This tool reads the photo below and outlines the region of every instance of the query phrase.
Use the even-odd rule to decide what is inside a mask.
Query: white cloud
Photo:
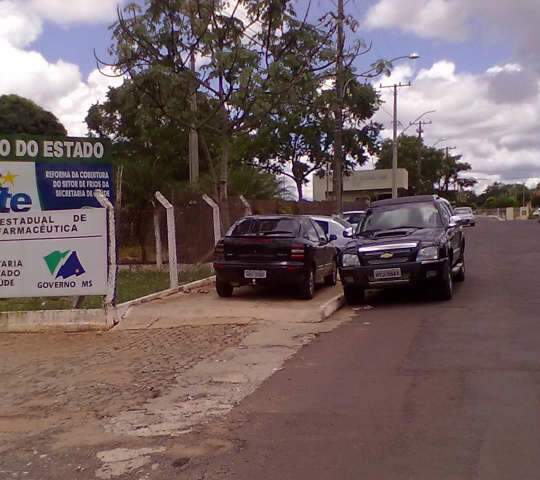
[[[404,126],[427,110],[437,110],[425,118],[433,120],[433,124],[426,128],[426,144],[431,145],[441,138],[447,138],[445,145],[455,145],[466,161],[472,164],[473,169],[481,177],[508,180],[520,180],[540,176],[540,137],[537,132],[540,121],[540,83],[538,78],[520,66],[494,66],[484,73],[476,75],[459,72],[451,61],[444,60],[412,76],[413,87],[400,90],[399,107],[399,119]],[[507,75],[521,74],[525,72],[529,78],[534,78],[534,88],[527,91],[527,102],[514,101],[515,87],[513,83],[505,85]],[[385,112],[379,112],[377,119],[387,126],[386,135],[390,134],[390,120]],[[392,102],[391,91],[382,91],[387,111]],[[497,97],[493,91],[494,83],[500,90]],[[500,95],[506,99],[502,105]],[[415,133],[411,128],[407,133]]]
[[[389,28],[396,27],[424,38],[443,38],[453,40],[461,40],[466,36],[464,24],[466,10],[461,9],[458,1],[438,0],[394,0],[380,0],[377,4],[369,9],[365,19],[366,26],[370,28]]]
[[[30,44],[40,35],[42,28],[42,21],[37,15],[27,9],[21,8],[21,4],[16,4],[14,0],[8,0],[4,1],[0,1],[0,41],[7,42],[16,47],[24,47]]]
[[[123,79],[104,77],[96,70],[84,79],[78,66],[61,60],[50,62],[41,54],[30,49],[30,45],[38,38],[42,31],[43,20],[51,20],[59,23],[109,21],[114,19],[116,0],[69,0],[17,0],[0,0],[0,73],[0,94],[17,94],[31,99],[44,108],[53,112],[66,127],[70,135],[86,135],[85,117],[90,106],[97,101],[104,100],[109,87],[120,85]]]
[[[478,42],[487,37],[491,39],[514,47],[522,62],[533,64],[540,69],[540,60],[538,54],[538,46],[540,42],[540,30],[538,26],[540,19],[540,2],[536,0],[378,0],[368,11],[364,19],[365,26],[369,28],[396,28],[405,32],[414,34],[422,38],[439,39],[450,41],[458,41],[469,39]]]
[[[125,4],[127,0],[23,0],[19,0],[25,8],[34,13],[42,18],[57,24],[83,23],[93,23],[114,20],[115,18],[117,6]]]

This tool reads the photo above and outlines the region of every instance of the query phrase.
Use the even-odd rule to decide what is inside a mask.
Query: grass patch
[[[121,271],[118,276],[117,293],[117,303],[121,303],[169,288],[169,272],[163,272],[138,270],[140,271]],[[39,298],[0,299],[0,311],[52,310],[72,309],[73,297],[41,297]],[[200,266],[179,273],[179,283],[184,284],[211,276],[211,269],[206,266]],[[100,308],[103,303],[103,297],[85,297],[83,308]]]

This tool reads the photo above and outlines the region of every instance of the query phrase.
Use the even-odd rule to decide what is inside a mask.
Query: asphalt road
[[[446,303],[433,302],[405,293],[387,293],[370,298],[374,309],[355,312],[346,309],[341,315],[354,315],[352,322],[318,339],[302,350],[256,392],[232,412],[224,425],[236,447],[228,452],[185,465],[173,478],[254,480],[275,479],[399,480],[538,479],[540,474],[540,225],[535,222],[502,222],[483,220],[476,228],[467,230],[467,281],[458,287],[453,301]]]

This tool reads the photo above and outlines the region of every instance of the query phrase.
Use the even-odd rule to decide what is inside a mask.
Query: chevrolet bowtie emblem
[[[388,252],[381,254],[380,258],[383,259],[389,259],[393,258],[394,255],[391,253]]]

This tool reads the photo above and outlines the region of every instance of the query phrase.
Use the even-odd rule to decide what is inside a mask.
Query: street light
[[[434,113],[437,111],[435,110],[431,110],[423,113],[419,116],[412,122],[410,122],[409,126],[408,126],[399,134],[399,138],[400,137],[412,126],[420,120],[425,116],[429,114]]]
[[[410,81],[407,85],[402,83],[385,86],[381,85],[381,88],[392,88],[394,97],[394,107],[393,138],[393,146],[392,169],[392,198],[398,198],[397,179],[398,157],[398,115],[397,108],[398,104],[397,100],[398,96],[398,88],[411,86]],[[415,53],[408,54],[409,55],[391,60],[390,63],[402,58],[407,58],[411,60],[415,60],[420,58],[419,54]]]
[[[440,138],[440,139],[436,141],[432,146],[431,144],[431,148],[433,148],[437,146],[437,145],[446,141],[450,139],[446,138]]]

